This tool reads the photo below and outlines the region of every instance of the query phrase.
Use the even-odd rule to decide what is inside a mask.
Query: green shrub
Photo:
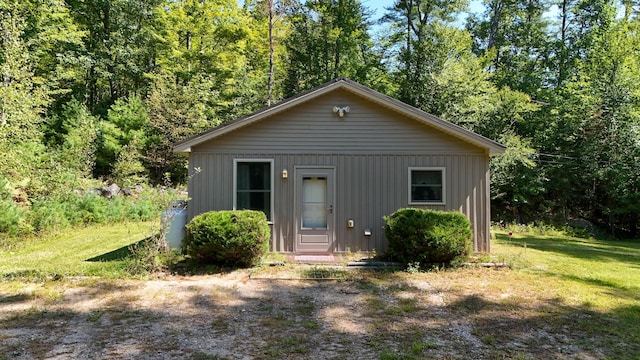
[[[19,237],[26,236],[36,233],[40,234],[52,231],[58,231],[71,226],[83,226],[91,224],[107,224],[128,221],[146,221],[158,218],[169,202],[177,197],[174,189],[154,188],[146,189],[131,196],[120,195],[107,199],[95,193],[89,192],[85,193],[65,192],[31,198],[23,205],[18,205],[12,200],[10,192],[6,188],[6,181],[0,180],[0,237]]]
[[[173,198],[175,194],[152,189],[143,192],[137,197],[128,197],[120,195],[111,199],[107,199],[99,195],[91,193],[81,194],[67,194],[48,197],[34,200],[29,215],[29,220],[36,232],[51,231],[57,231],[72,226],[80,226],[98,223],[102,224],[109,223],[116,223],[126,221],[147,221],[158,217],[162,210],[166,209],[167,199]]]
[[[141,198],[136,201],[131,203],[127,208],[126,216],[128,220],[135,221],[147,221],[152,219],[158,215],[158,211],[167,208],[165,207],[159,207],[158,202],[152,198],[148,197],[144,197],[146,198]]]
[[[258,211],[243,210],[239,211],[212,211],[197,216],[186,225],[186,235],[184,246],[187,254],[197,261],[205,263],[211,263],[230,266],[239,266],[244,267],[254,265],[267,250],[270,238],[270,230],[264,213]]]
[[[11,196],[12,188],[7,180],[0,176],[0,234],[5,234],[10,236],[14,236],[18,235],[28,227],[28,225],[25,220],[25,213],[24,209],[14,203]]]
[[[63,201],[56,201],[59,197],[55,197],[49,200],[37,200],[33,202],[31,212],[29,217],[35,231],[37,232],[50,231],[54,231],[69,227],[71,223],[68,217],[68,204]]]
[[[13,203],[11,199],[0,199],[0,234],[6,234],[10,236],[16,236],[21,234],[26,229],[28,229],[28,225],[25,221],[25,213],[21,208]]]
[[[389,243],[389,254],[393,260],[401,262],[405,265],[419,263],[423,265],[428,264],[448,264],[465,259],[472,249],[472,234],[469,220],[463,214],[456,212],[443,212],[421,209],[404,208],[397,211],[385,218],[385,234]]]

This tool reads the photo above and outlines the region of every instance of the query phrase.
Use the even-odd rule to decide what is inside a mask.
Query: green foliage
[[[43,152],[41,146],[41,134],[38,129],[42,120],[41,115],[45,110],[50,101],[46,86],[42,84],[42,79],[35,77],[33,72],[34,60],[28,50],[28,45],[23,38],[26,25],[24,10],[17,2],[2,2],[0,6],[0,150],[0,176],[12,182],[18,182],[30,176],[39,166],[40,157]]]
[[[87,33],[80,48],[76,50],[74,62],[79,63],[83,70],[78,77],[80,85],[74,91],[76,99],[84,99],[91,113],[105,115],[110,106],[117,100],[148,86],[146,75],[153,70],[158,41],[154,33],[156,23],[153,10],[164,2],[160,0],[140,1],[123,1],[109,0],[97,1],[67,0],[66,4],[72,19],[76,26]]]
[[[119,159],[124,147],[128,147],[123,156],[126,157],[126,164],[134,168],[125,170],[121,169],[117,176],[129,176],[122,174],[123,171],[129,174],[139,174],[141,171],[138,166],[134,165],[135,161],[140,161],[141,155],[134,153],[143,148],[148,140],[149,122],[148,108],[137,95],[132,95],[127,98],[118,99],[108,110],[107,120],[100,121],[100,144],[97,155],[97,173],[101,175],[107,175],[116,170],[112,168]]]
[[[374,29],[370,13],[359,0],[315,0],[306,2],[209,0],[168,1],[0,0],[0,176],[10,184],[12,196],[3,199],[4,228],[16,232],[30,231],[31,203],[63,197],[72,189],[87,189],[106,179],[116,179],[120,185],[187,181],[186,156],[172,153],[172,143],[251,112],[267,104],[343,75],[510,147],[505,155],[491,159],[493,214],[506,221],[528,221],[539,218],[562,222],[578,217],[606,227],[614,236],[637,237],[640,232],[640,130],[640,25],[637,4],[626,0],[621,7],[607,0],[566,0],[556,9],[557,25],[545,13],[550,6],[546,0],[483,1],[485,11],[467,17],[466,31],[458,24],[467,2],[460,0],[396,1]],[[64,224],[67,216],[41,215],[42,224]]]
[[[21,207],[14,203],[11,192],[11,187],[8,181],[0,177],[0,234],[5,234],[8,236],[16,236],[28,230],[28,225],[25,221],[26,214]]]
[[[441,212],[423,209],[404,208],[397,211],[385,218],[385,235],[389,242],[389,254],[395,260],[401,262],[405,265],[419,263],[423,265],[431,264],[459,262],[465,259],[472,250],[472,234],[469,220],[463,214],[455,212]]]
[[[268,43],[266,32],[267,25],[265,19],[252,17],[246,9],[240,7],[235,0],[215,0],[199,1],[189,0],[182,2],[168,2],[155,12],[159,24],[156,35],[160,41],[157,59],[158,68],[153,73],[153,80],[155,76],[168,77],[178,89],[184,85],[188,90],[197,88],[202,92],[196,94],[195,103],[200,109],[216,115],[201,119],[219,123],[251,112],[266,104],[266,94]]]
[[[138,275],[150,273],[156,273],[162,271],[167,270],[169,266],[177,262],[179,258],[177,251],[173,251],[168,245],[165,238],[166,233],[162,232],[145,239],[128,247],[131,254],[129,261],[128,272],[134,275]]]
[[[145,168],[140,160],[141,156],[139,148],[140,148],[140,140],[136,137],[128,144],[123,146],[118,155],[116,163],[114,164],[113,175],[115,182],[121,186],[126,187],[146,183],[145,172]]]
[[[489,58],[493,71],[493,78],[496,85],[500,88],[507,88],[516,89],[533,96],[542,90],[546,75],[547,60],[550,56],[550,36],[547,32],[548,21],[544,15],[550,5],[544,0],[536,0],[530,1],[516,0],[507,2],[501,1],[485,0],[485,14],[472,16],[467,21],[467,27],[473,35],[475,53]]]
[[[89,113],[88,109],[76,100],[73,100],[65,105],[61,115],[61,129],[54,134],[60,138],[59,162],[61,167],[81,177],[91,177],[95,163],[95,158],[97,131],[97,119]]]
[[[30,206],[22,206],[16,205],[6,191],[0,189],[0,206],[3,210],[0,214],[0,234],[13,237],[18,236],[23,236],[35,233],[43,233],[59,231],[72,226],[85,226],[91,224],[110,224],[128,221],[146,221],[156,218],[166,206],[169,200],[175,194],[154,189],[146,190],[134,197],[116,196],[111,199],[107,199],[95,193],[73,194],[57,194],[35,199]]]
[[[161,182],[166,173],[170,173],[172,182],[181,183],[185,181],[187,176],[186,155],[174,153],[172,147],[174,143],[221,123],[216,114],[220,109],[220,91],[213,76],[205,75],[195,75],[189,81],[179,83],[175,75],[165,72],[154,76],[153,84],[146,102],[149,109],[150,130],[148,134],[149,138],[145,152],[144,162],[150,172],[151,179],[156,182]]]
[[[392,70],[399,92],[395,95],[402,101],[436,115],[440,115],[438,111],[439,105],[439,89],[434,77],[441,72],[445,62],[462,55],[465,44],[470,41],[462,39],[466,35],[453,25],[456,16],[465,6],[466,2],[458,0],[450,1],[437,1],[410,2],[397,0],[384,19],[392,23],[390,40],[394,45],[398,54],[395,58],[397,64]]]
[[[504,217],[523,221],[520,216],[535,213],[535,199],[544,192],[544,173],[532,159],[535,159],[535,150],[531,148],[529,142],[522,141],[517,135],[507,134],[500,140],[508,147],[503,155],[491,159],[491,192],[492,208],[494,215],[500,218]]]
[[[121,213],[122,213],[121,202],[112,204],[106,199],[96,194],[87,194],[85,195],[72,195],[64,197],[50,197],[44,200],[35,201],[30,215],[36,231],[56,231],[71,226],[85,225],[94,223],[101,224],[118,221],[122,220]]]
[[[289,20],[292,24],[292,31],[286,42],[288,57],[287,73],[285,83],[285,95],[291,96],[339,77],[346,77],[374,88],[387,77],[379,58],[376,54],[368,30],[370,24],[369,15],[361,2],[357,0],[318,0],[301,3],[294,7]]]
[[[258,211],[242,210],[240,211],[222,211],[205,213],[197,216],[189,222],[186,227],[187,233],[184,245],[187,254],[199,262],[244,267],[257,264],[261,257],[268,249],[271,231],[264,213]]]
[[[573,226],[570,224],[559,224],[537,223],[517,224],[519,223],[510,223],[506,224],[501,224],[500,227],[495,227],[495,230],[504,232],[504,231],[521,234],[523,233],[547,236],[564,237],[568,237],[588,239],[594,239],[593,233],[598,232],[593,227],[589,226],[585,227],[582,223],[583,227]]]
[[[193,75],[202,74],[214,74],[224,78],[238,71],[245,63],[244,53],[247,39],[252,31],[251,20],[243,9],[239,7],[237,2],[230,0],[216,0],[200,1],[189,0],[182,2],[169,2],[164,6],[156,9],[156,15],[161,26],[157,34],[161,40],[159,59],[159,64],[162,69],[175,75],[182,80],[189,80]]]

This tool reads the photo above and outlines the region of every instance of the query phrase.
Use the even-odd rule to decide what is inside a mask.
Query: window
[[[445,200],[444,196],[445,192],[444,180],[445,176],[445,168],[409,168],[409,204],[444,204]]]
[[[235,186],[234,209],[241,210],[258,210],[264,212],[268,220],[271,221],[272,207],[272,181],[273,177],[272,170],[273,160],[243,160],[234,160],[235,166]]]

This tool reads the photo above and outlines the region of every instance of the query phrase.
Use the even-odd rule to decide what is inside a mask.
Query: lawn
[[[195,276],[160,275],[138,280],[126,275],[124,260],[88,261],[146,237],[152,232],[150,223],[76,229],[72,234],[51,236],[0,252],[0,313],[0,359],[29,358],[91,358],[272,359],[471,359],[640,359],[640,241],[609,241],[553,236],[496,233],[492,245],[492,260],[509,262],[510,267],[486,268],[476,267],[418,273],[402,271],[371,271],[286,265]],[[82,281],[66,275],[99,275]],[[320,280],[300,280],[317,276]],[[40,274],[34,277],[19,274]]]
[[[112,278],[126,276],[127,259],[121,257],[113,261],[100,261],[102,256],[118,249],[122,252],[128,246],[150,236],[158,230],[159,222],[128,222],[112,225],[92,226],[67,230],[61,233],[32,238],[10,245],[0,246],[0,279],[36,279],[59,278],[71,276],[99,276]]]

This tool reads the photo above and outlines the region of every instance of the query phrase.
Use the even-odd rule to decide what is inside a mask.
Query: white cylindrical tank
[[[161,216],[162,227],[165,233],[165,238],[170,248],[175,249],[180,249],[182,246],[182,242],[185,236],[185,229],[187,217],[186,201],[182,201],[178,200],[171,203],[168,210],[164,211]]]

